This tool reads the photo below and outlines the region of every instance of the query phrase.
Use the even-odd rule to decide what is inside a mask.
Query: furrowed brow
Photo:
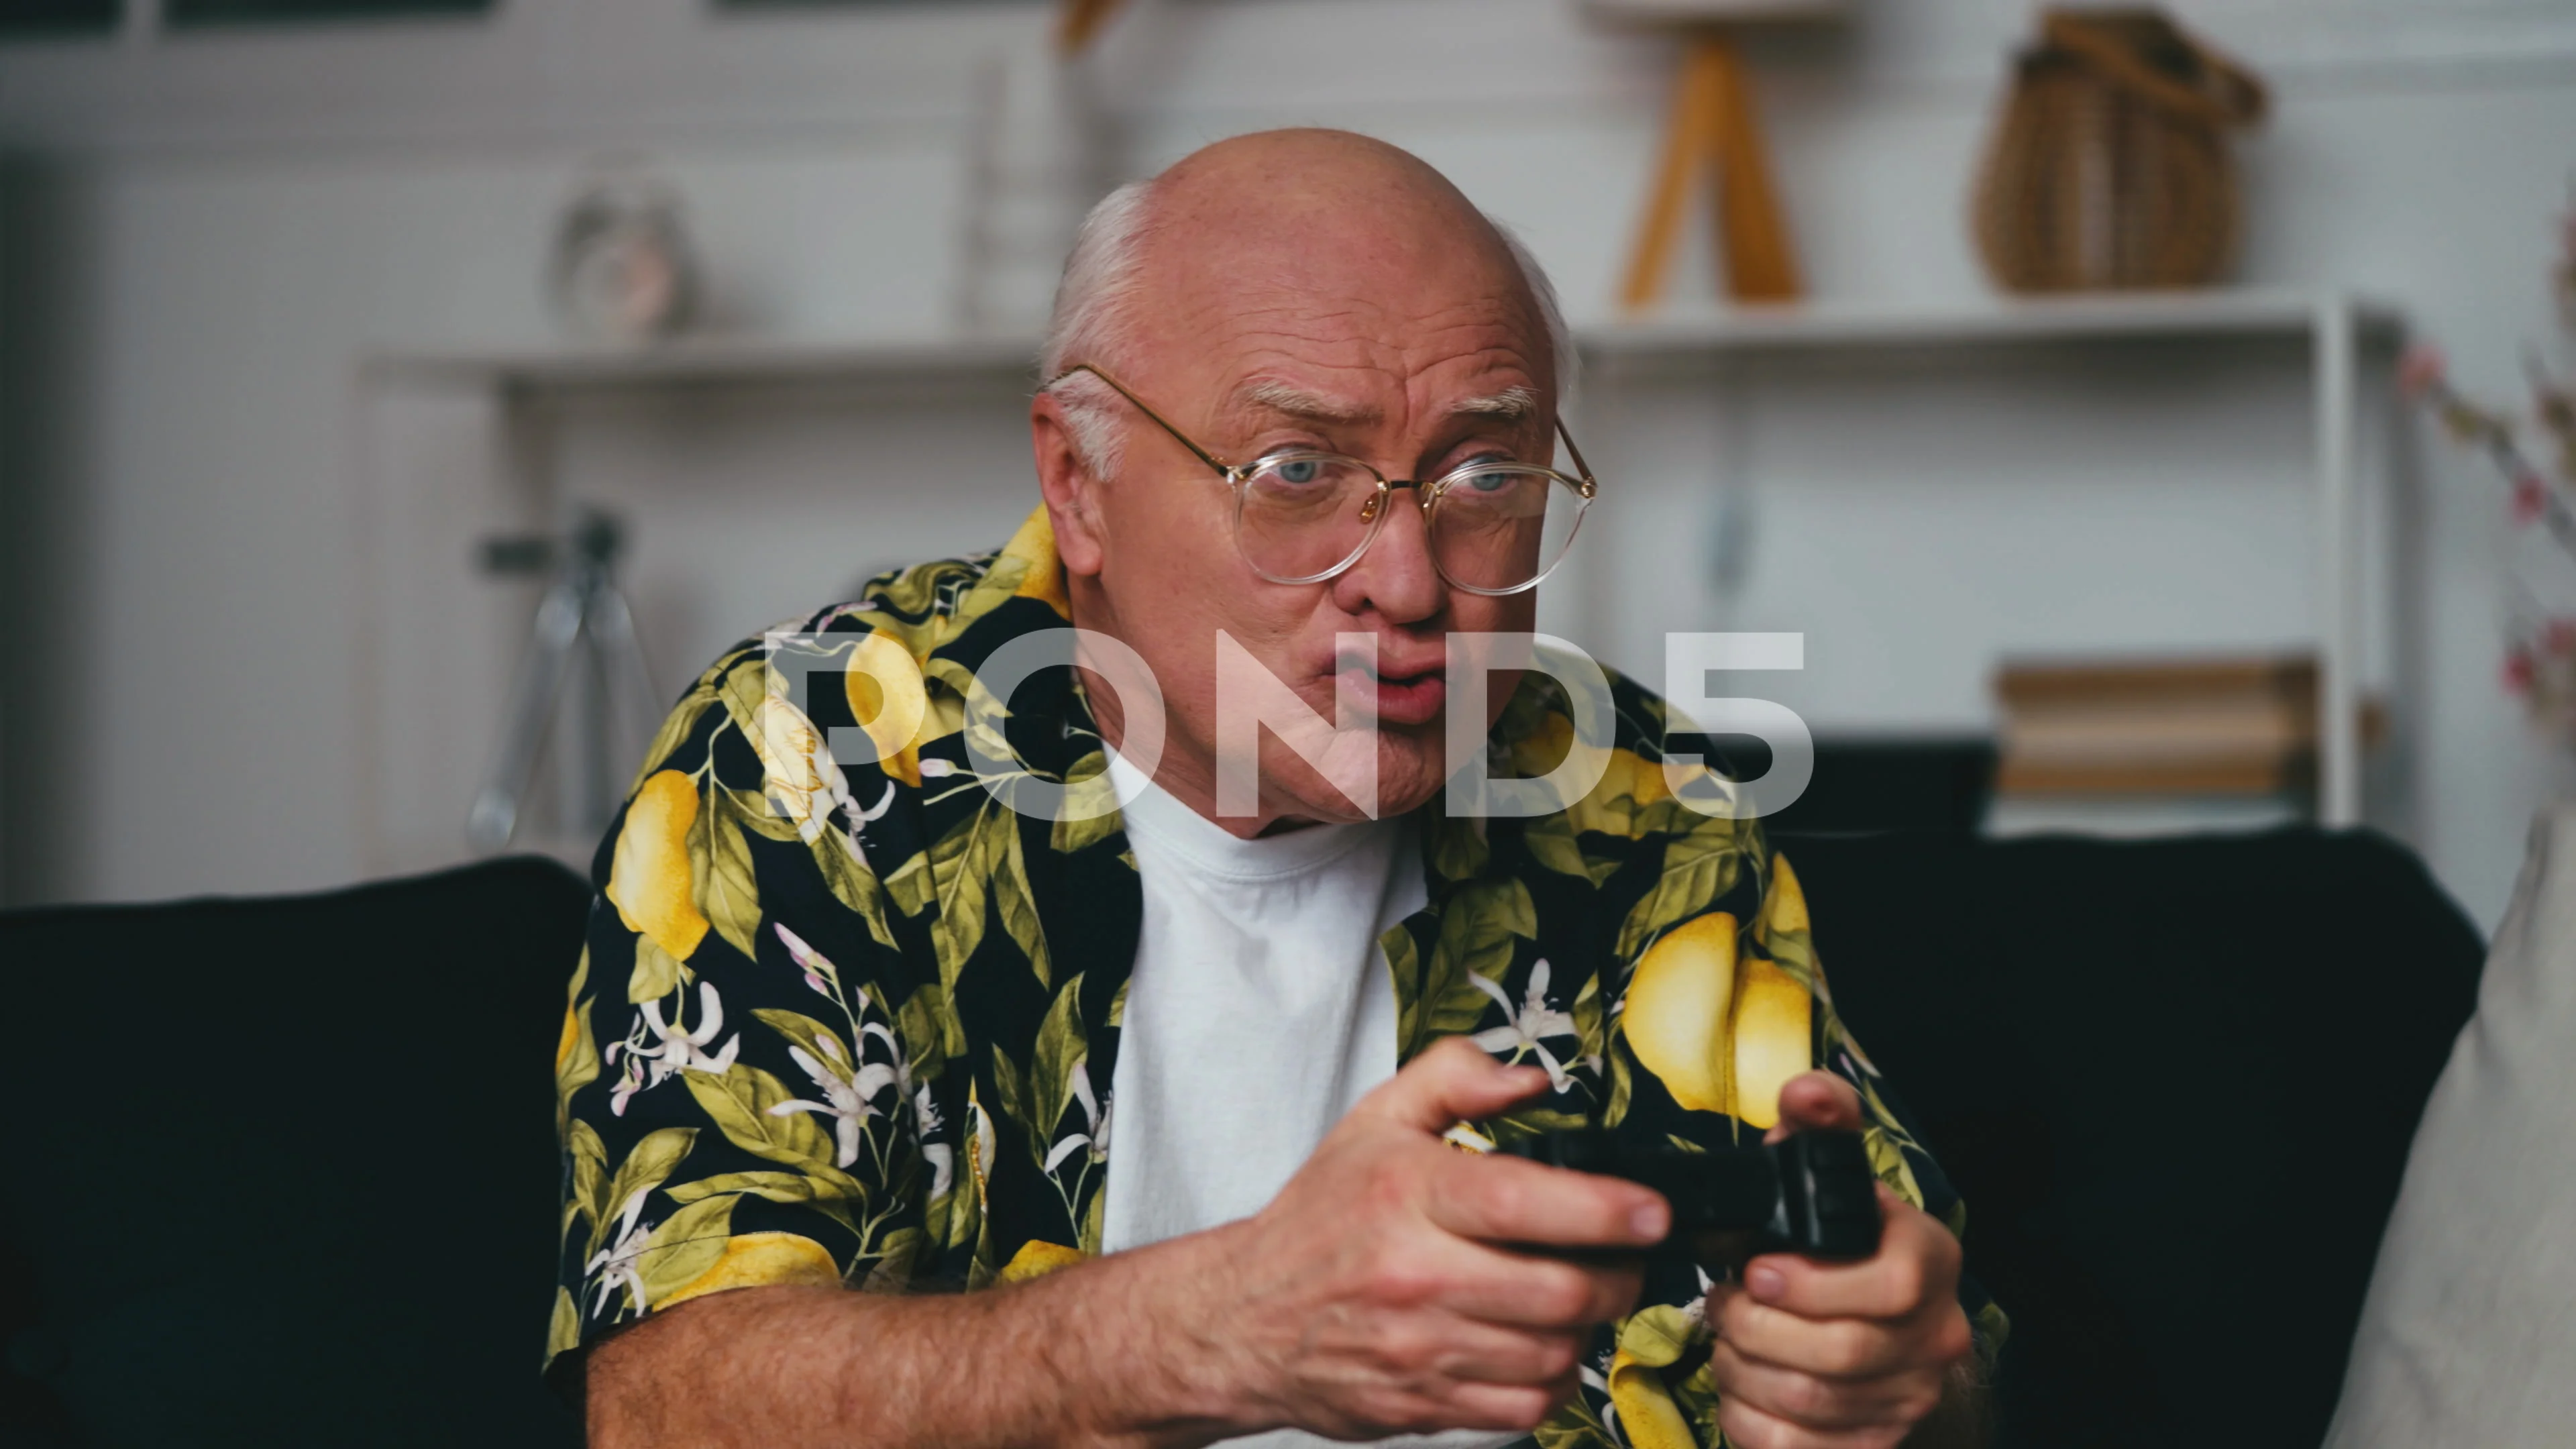
[[[1275,380],[1262,379],[1249,382],[1236,393],[1240,403],[1308,421],[1344,425],[1368,424],[1378,421],[1382,415],[1374,408],[1347,400],[1328,397]]]

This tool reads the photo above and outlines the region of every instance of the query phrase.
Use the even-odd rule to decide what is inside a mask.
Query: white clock
[[[697,268],[685,231],[679,197],[667,183],[627,162],[594,167],[565,210],[556,238],[551,279],[555,304],[569,328],[587,340],[625,346],[641,345],[673,334],[688,321],[697,293]]]

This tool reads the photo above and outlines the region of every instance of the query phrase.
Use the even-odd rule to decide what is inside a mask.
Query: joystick
[[[1784,1251],[1821,1259],[1860,1260],[1876,1253],[1882,1225],[1874,1178],[1860,1133],[1820,1129],[1795,1133],[1776,1143],[1698,1153],[1675,1146],[1626,1140],[1598,1129],[1545,1132],[1502,1143],[1498,1152],[1560,1168],[1621,1178],[1656,1190],[1672,1205],[1671,1229],[1663,1248],[1699,1247],[1714,1236],[1751,1254]]]

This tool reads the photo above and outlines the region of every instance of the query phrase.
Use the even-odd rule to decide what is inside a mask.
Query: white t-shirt
[[[1102,1235],[1105,1252],[1137,1247],[1247,1217],[1269,1203],[1352,1105],[1396,1071],[1396,1001],[1379,936],[1428,903],[1417,838],[1406,818],[1302,829],[1252,840],[1236,838],[1144,778],[1114,754],[1109,768],[1121,793],[1142,786],[1122,813],[1144,888],[1143,928],[1126,1001],[1112,1086],[1113,1128]],[[1385,1442],[1462,1449],[1509,1443],[1520,1436],[1472,1432]],[[1272,1449],[1328,1444],[1314,1435],[1282,1431],[1229,1442]]]

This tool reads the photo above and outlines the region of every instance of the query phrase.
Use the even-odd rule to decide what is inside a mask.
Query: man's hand
[[[1720,1284],[1708,1296],[1708,1320],[1716,1332],[1711,1369],[1722,1401],[1718,1420],[1733,1444],[1751,1449],[1891,1449],[1940,1404],[1948,1372],[1972,1347],[1971,1332],[1955,1295],[1962,1251],[1949,1230],[1881,1185],[1878,1190],[1885,1227],[1878,1253],[1859,1263],[1828,1264],[1782,1253],[1757,1257],[1747,1265],[1741,1284]],[[1781,1121],[1769,1141],[1806,1128],[1860,1129],[1864,1124],[1858,1096],[1850,1084],[1829,1073],[1813,1070],[1790,1081],[1781,1089]]]
[[[1489,1118],[1544,1088],[1544,1072],[1502,1067],[1465,1040],[1437,1044],[1352,1110],[1272,1203],[1253,1218],[1073,1267],[1018,1286],[980,1293],[903,1297],[797,1287],[748,1288],[682,1303],[603,1343],[589,1358],[590,1435],[593,1445],[788,1446],[850,1443],[971,1449],[1040,1444],[1186,1447],[1285,1425],[1353,1439],[1449,1428],[1528,1429],[1575,1392],[1577,1360],[1593,1326],[1626,1313],[1638,1293],[1642,1250],[1663,1238],[1670,1212],[1658,1194],[1633,1184],[1458,1151],[1438,1139],[1456,1121]]]
[[[1578,1360],[1594,1327],[1630,1311],[1640,1287],[1641,1252],[1664,1237],[1670,1210],[1656,1192],[1614,1179],[1566,1173],[1517,1159],[1464,1154],[1437,1139],[1449,1125],[1498,1114],[1546,1086],[1539,1069],[1502,1067],[1463,1039],[1438,1043],[1353,1109],[1275,1200],[1252,1219],[1200,1236],[1222,1247],[1221,1338],[1235,1356],[1227,1375],[1253,1399],[1241,1419],[1248,1427],[1293,1426],[1343,1439],[1455,1428],[1527,1430],[1576,1392]],[[1568,1248],[1612,1255],[1571,1258]]]

